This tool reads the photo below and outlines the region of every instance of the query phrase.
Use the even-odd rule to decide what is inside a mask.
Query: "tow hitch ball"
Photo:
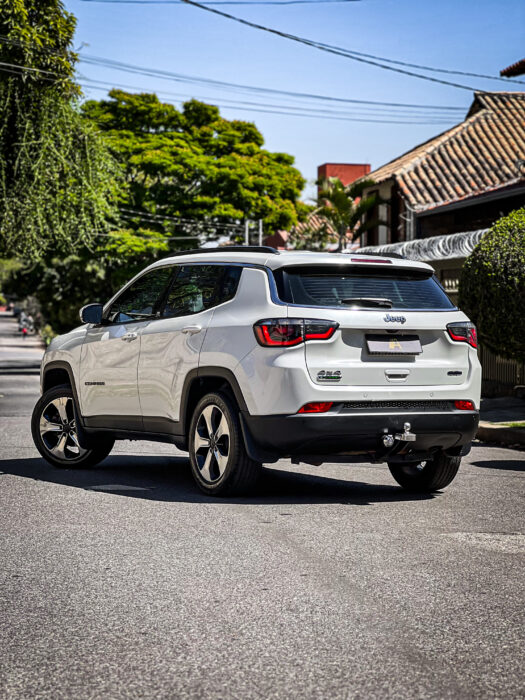
[[[416,434],[411,432],[411,425],[409,422],[405,422],[403,426],[404,432],[402,433],[397,433],[393,435],[389,434],[385,434],[382,439],[384,446],[388,448],[393,446],[395,440],[399,441],[408,442],[412,442],[416,440]]]

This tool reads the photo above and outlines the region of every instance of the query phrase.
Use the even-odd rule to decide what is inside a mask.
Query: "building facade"
[[[368,175],[377,183],[364,193],[377,192],[385,203],[369,214],[371,220],[377,219],[384,222],[364,235],[362,246],[378,246],[417,239],[489,228],[496,219],[525,204],[525,93],[498,92],[494,93],[477,93],[464,121],[373,171]]]

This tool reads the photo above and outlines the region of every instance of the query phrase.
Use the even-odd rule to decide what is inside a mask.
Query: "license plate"
[[[418,335],[399,335],[366,335],[365,337],[369,354],[380,355],[416,355],[422,353],[422,348]]]

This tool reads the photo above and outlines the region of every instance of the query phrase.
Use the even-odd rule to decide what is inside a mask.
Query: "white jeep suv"
[[[187,251],[148,266],[106,304],[89,304],[79,312],[83,325],[51,341],[40,370],[42,395],[34,410],[31,433],[42,457],[58,467],[90,467],[107,457],[116,439],[143,439],[170,442],[189,453],[193,476],[203,492],[222,495],[245,492],[255,482],[263,464],[283,458],[319,465],[323,462],[386,462],[398,483],[411,491],[434,491],[450,484],[476,432],[479,416],[481,371],[477,356],[475,327],[451,302],[427,265],[392,256],[275,251],[272,247],[233,247]]]

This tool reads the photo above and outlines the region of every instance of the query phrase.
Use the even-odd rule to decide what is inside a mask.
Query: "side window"
[[[242,269],[234,266],[206,265],[185,265],[180,267],[179,272],[168,295],[163,315],[173,317],[194,314],[208,309],[234,297]]]
[[[236,293],[242,271],[241,266],[230,266],[223,269],[223,273],[218,292],[218,297],[216,304],[222,303],[234,298]]]
[[[127,321],[145,320],[156,317],[165,291],[173,271],[172,267],[156,268],[142,276],[123,292],[112,304],[107,315],[108,320],[115,323],[123,323]]]

